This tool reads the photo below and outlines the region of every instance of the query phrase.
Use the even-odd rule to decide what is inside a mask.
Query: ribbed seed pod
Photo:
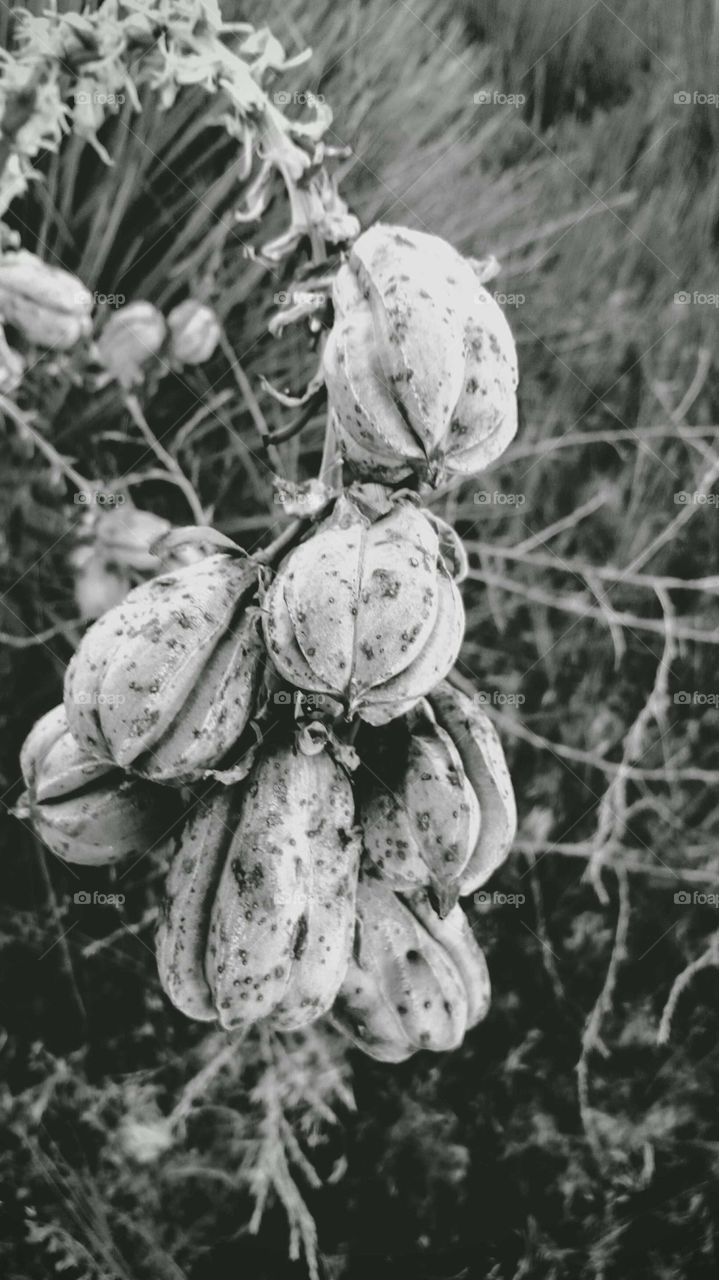
[[[167,324],[170,336],[170,357],[179,365],[187,364],[194,365],[206,362],[213,354],[220,340],[221,334],[220,324],[217,315],[212,308],[193,299],[187,299],[172,309],[167,318]]]
[[[312,1022],[331,1006],[347,967],[354,918],[359,842],[353,831],[353,801],[350,781],[326,752],[307,755],[291,746],[279,746],[260,758],[248,780],[239,821],[229,846],[211,916],[206,968],[220,1022],[227,1028],[245,1026],[273,1014],[283,1028],[296,1028]]]
[[[484,884],[507,856],[516,832],[517,816],[513,787],[500,741],[494,727],[485,712],[471,699],[447,682],[443,682],[429,695],[429,701],[439,726],[450,736],[462,760],[465,773],[479,801],[481,822],[478,840],[461,878],[460,895],[470,894]]]
[[[436,484],[446,474],[469,474],[481,470],[501,454],[515,434],[517,423],[516,390],[518,378],[515,347],[507,321],[494,299],[481,285],[472,264],[441,238],[405,228],[377,224],[360,236],[337,274],[334,287],[335,322],[324,352],[324,371],[339,444],[348,462],[364,477],[392,482],[414,472]]]
[[[440,550],[440,536],[434,523],[411,502],[397,502],[388,514],[372,521],[349,496],[344,495],[336,504],[332,517],[285,559],[267,593],[264,611],[265,638],[273,661],[281,675],[301,689],[333,696],[344,704],[348,717],[355,714],[372,724],[384,724],[408,710],[446,674],[458,654],[463,635],[464,614],[460,596]]]
[[[154,780],[173,783],[195,780],[217,765],[239,738],[252,713],[265,655],[256,612],[250,607],[257,586],[257,571],[253,563],[218,553],[133,589],[121,604],[102,616],[87,632],[69,666],[65,683],[65,704],[71,731],[86,748]]]
[[[97,355],[110,377],[118,381],[127,391],[143,382],[145,374],[145,366],[160,351],[166,335],[165,319],[154,305],[146,301],[138,300],[122,307],[110,317],[102,330],[96,344]]]
[[[69,349],[81,338],[89,335],[92,328],[93,297],[77,277],[60,268],[50,265],[31,252],[22,251],[4,253],[0,258],[0,319],[15,325],[28,341],[39,346]]]
[[[178,816],[173,798],[161,789],[139,780],[126,778],[109,762],[97,759],[80,747],[69,732],[64,708],[60,705],[42,717],[30,732],[21,752],[21,767],[27,790],[25,801],[32,824],[38,835],[53,853],[66,861],[88,865],[110,864],[128,856],[148,851],[170,832]]]
[[[457,901],[463,873],[478,840],[480,825],[479,801],[467,779],[458,751],[447,733],[436,725],[431,713],[417,715],[411,731],[385,751],[372,764],[371,782],[359,805],[364,848],[378,876],[395,891],[404,892],[428,886],[437,910],[444,916]]]
[[[156,936],[156,952],[160,981],[171,1002],[186,1016],[199,1020],[215,1021],[217,1015],[205,971],[205,960],[212,909],[226,854],[235,832],[239,812],[241,787],[221,787],[191,814],[172,860],[166,881],[162,914]]]
[[[475,938],[464,911],[457,903],[443,919],[438,916],[424,891],[417,891],[405,897],[406,905],[439,945],[443,947],[453,961],[463,981],[468,1003],[467,1030],[479,1023],[488,1013],[491,1000],[491,986],[488,968],[484,953]]]
[[[363,1051],[382,1061],[401,1061],[420,1048],[441,1051],[456,1048],[462,1041],[467,1024],[468,998],[462,978],[448,951],[436,941],[398,895],[381,882],[364,877],[358,886],[355,942],[347,973],[333,1009],[333,1019]]]

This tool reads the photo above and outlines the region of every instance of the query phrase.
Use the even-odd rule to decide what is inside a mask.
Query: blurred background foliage
[[[314,58],[282,87],[324,95],[335,113],[328,140],[352,149],[340,167],[342,192],[365,226],[378,218],[441,234],[472,255],[495,254],[520,357],[521,433],[493,473],[436,503],[465,536],[472,564],[463,673],[488,693],[515,779],[521,818],[517,850],[490,888],[526,901],[476,903],[471,914],[494,976],[493,1012],[457,1054],[387,1068],[352,1055],[354,1111],[340,1057],[315,1066],[340,1119],[315,1161],[330,1183],[307,1191],[327,1279],[396,1276],[626,1280],[717,1274],[717,908],[718,747],[716,662],[719,519],[715,502],[676,502],[675,493],[713,493],[719,482],[716,345],[719,220],[719,110],[710,103],[675,101],[675,94],[714,94],[719,7],[714,1],[614,0],[316,1],[223,5],[226,14],[269,25],[290,52],[311,44]],[[73,873],[46,860],[8,810],[17,795],[17,749],[34,719],[57,700],[73,633],[27,649],[13,640],[75,617],[67,555],[77,514],[65,486],[6,422],[0,544],[2,713],[2,1039],[5,1131],[2,1272],[12,1280],[64,1275],[70,1280],[233,1277],[244,1267],[258,1280],[304,1274],[288,1257],[285,1214],[271,1207],[256,1238],[246,1230],[253,1203],[237,1173],[254,1140],[253,1048],[216,1078],[211,1105],[190,1116],[184,1142],[168,1146],[162,1120],[212,1047],[161,999],[145,916],[155,900],[161,868],[140,867],[124,883],[126,932],[110,908],[75,909],[76,889],[112,891],[112,871]],[[42,164],[47,180],[12,210],[24,243],[77,272],[89,289],[169,305],[208,280],[234,350],[273,427],[287,417],[260,389],[259,375],[299,390],[315,362],[299,329],[275,341],[266,326],[287,275],[246,259],[251,234],[230,217],[241,195],[237,158],[201,95],[187,90],[173,110],[123,114],[102,133],[115,167],[72,143]],[[180,460],[219,527],[253,548],[280,525],[248,402],[221,352],[207,367],[165,381],[146,409],[156,432]],[[47,405],[41,429],[89,475],[107,479],[132,469],[145,452],[120,404],[73,389],[60,402],[46,367],[27,393]],[[289,476],[316,472],[324,424],[320,415],[283,452]],[[136,501],[178,521],[187,519],[180,492],[148,483]],[[696,960],[703,962],[675,1007],[670,1036],[657,1043],[662,1013],[676,976]],[[266,235],[282,229],[283,210],[271,209]],[[705,696],[701,704],[674,703],[680,689]],[[2,6],[0,32],[7,41],[13,14]],[[315,1140],[311,1108],[303,1138]]]

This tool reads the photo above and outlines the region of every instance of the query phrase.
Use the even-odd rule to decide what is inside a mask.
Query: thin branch
[[[148,424],[136,393],[130,392],[123,397],[127,409],[150,449],[163,464],[185,496],[196,523],[202,526],[207,522],[199,499],[191,483],[182,470],[177,461],[161,443]]]
[[[719,930],[713,936],[708,947],[702,955],[688,965],[675,979],[662,1012],[660,1024],[657,1035],[657,1044],[666,1045],[671,1037],[672,1023],[680,999],[692,982],[697,973],[708,967],[719,967]]]

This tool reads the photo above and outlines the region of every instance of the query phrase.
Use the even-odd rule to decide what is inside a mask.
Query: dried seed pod
[[[161,561],[149,548],[172,529],[170,522],[148,511],[136,509],[131,503],[123,503],[119,506],[94,506],[85,513],[76,543],[68,557],[75,574],[75,595],[80,616],[87,620],[94,620],[123,600],[134,585],[161,570]]]
[[[28,735],[21,752],[21,768],[27,788],[26,801],[31,821],[38,835],[53,853],[66,861],[88,865],[111,864],[124,857],[148,851],[170,831],[177,816],[174,800],[163,791],[139,780],[125,778],[110,762],[96,758],[81,748],[69,732],[64,708],[60,705],[42,717]]]
[[[102,616],[87,632],[65,674],[65,704],[70,726],[81,745],[153,780],[174,783],[195,780],[217,765],[239,738],[251,715],[262,669],[264,653],[257,616],[251,605],[257,583],[257,570],[251,561],[218,553],[134,588],[121,604]]]
[[[192,365],[201,364],[210,359],[217,347],[221,333],[218,317],[212,308],[193,299],[188,299],[172,309],[166,318],[170,337],[170,355],[175,363],[181,365],[188,364]]]
[[[429,701],[439,726],[451,737],[460,755],[466,775],[479,801],[481,824],[477,843],[461,877],[460,895],[470,894],[480,887],[506,858],[516,833],[517,815],[513,789],[502,746],[492,723],[480,706],[447,682],[443,682],[429,695]]]
[[[334,697],[344,704],[348,717],[355,713],[371,724],[384,724],[409,709],[446,674],[458,654],[463,635],[464,615],[461,598],[440,551],[440,536],[433,522],[413,504],[402,501],[373,521],[350,496],[340,497],[329,520],[285,559],[267,593],[264,613],[265,639],[274,663],[282,676],[301,689]]]
[[[108,319],[95,345],[98,358],[105,368],[110,378],[114,378],[125,389],[129,390],[143,382],[147,362],[160,351],[166,335],[166,327],[164,317],[153,304],[145,301],[137,301],[122,307]]]
[[[345,974],[351,943],[360,841],[353,832],[353,797],[348,777],[326,752],[307,755],[291,746],[279,746],[259,759],[247,784],[240,819],[229,846],[211,916],[206,971],[221,1024],[228,1028],[248,1025],[269,1016],[285,1029],[307,1025],[329,1009]]]
[[[435,723],[429,709],[416,716],[410,731],[372,766],[372,780],[359,808],[364,848],[377,874],[390,887],[401,893],[428,886],[439,914],[446,915],[458,898],[463,873],[478,840],[480,825],[479,802],[465,774],[460,755],[449,735]]]
[[[22,251],[4,253],[0,259],[0,318],[17,327],[28,341],[36,345],[66,350],[91,333],[93,297],[77,277],[62,269],[50,265],[31,252]]]
[[[517,427],[516,389],[518,380],[515,347],[508,324],[494,299],[482,286],[472,264],[441,238],[404,228],[377,224],[360,236],[337,275],[334,288],[335,322],[324,353],[324,370],[338,440],[346,458],[360,475],[391,482],[414,472],[436,484],[446,474],[473,474],[498,458],[513,437]]]
[[[476,1025],[487,1015],[491,1001],[491,986],[487,964],[484,953],[475,938],[464,911],[457,903],[443,919],[438,916],[424,891],[417,891],[404,898],[407,906],[435,940],[451,957],[463,981],[468,1000],[467,1030]]]
[[[382,1061],[401,1061],[420,1048],[441,1051],[456,1048],[462,1041],[467,1024],[468,998],[460,972],[445,947],[434,939],[417,917],[393,891],[381,882],[361,878],[357,893],[357,919],[354,948],[344,981],[333,1009],[333,1019],[363,1051]]]
[[[205,972],[205,958],[212,908],[226,854],[237,824],[240,787],[221,788],[195,809],[182,833],[167,875],[162,913],[156,936],[156,952],[160,981],[170,1000],[186,1017],[208,1021],[216,1020],[217,1014]]]

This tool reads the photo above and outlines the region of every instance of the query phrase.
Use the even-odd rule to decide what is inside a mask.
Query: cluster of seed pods
[[[484,883],[507,855],[517,825],[513,793],[501,745],[484,709],[447,679],[460,651],[466,622],[459,588],[467,564],[461,542],[449,525],[421,505],[421,492],[393,491],[390,483],[414,472],[420,484],[484,466],[503,449],[515,430],[516,363],[507,324],[466,260],[437,238],[380,225],[359,238],[336,279],[334,325],[324,359],[331,413],[346,462],[358,475],[275,565],[256,561],[221,538],[191,561],[142,583],[89,627],[67,670],[63,704],[41,718],[29,734],[20,759],[27,792],[19,809],[58,858],[97,866],[159,850],[170,862],[156,946],[160,981],[171,1002],[186,1016],[235,1030],[266,1021],[279,1031],[293,1031],[325,1015],[365,1052],[385,1062],[400,1062],[418,1049],[451,1050],[488,1011],[488,968],[459,901]]]

